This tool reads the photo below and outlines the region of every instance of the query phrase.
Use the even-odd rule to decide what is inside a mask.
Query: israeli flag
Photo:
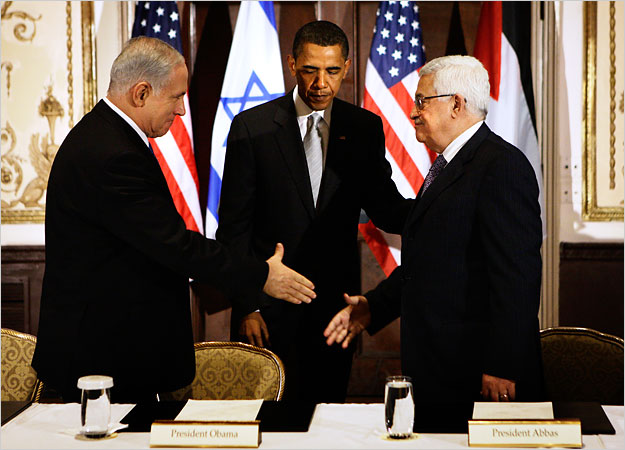
[[[242,1],[240,6],[222,89],[220,102],[216,114],[212,137],[211,157],[206,220],[206,237],[215,239],[215,233],[218,226],[218,211],[227,140],[231,123],[235,115],[250,108],[284,95],[284,83],[280,51],[273,5],[273,1]]]

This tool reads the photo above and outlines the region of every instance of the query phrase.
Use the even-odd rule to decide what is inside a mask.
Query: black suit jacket
[[[317,298],[309,305],[294,305],[269,299],[262,293],[257,306],[262,306],[265,319],[273,322],[269,328],[292,325],[285,313],[304,314],[317,321],[319,330],[344,304],[342,293],[357,293],[360,289],[359,255],[357,245],[359,215],[362,207],[377,226],[391,233],[400,233],[412,202],[401,197],[390,177],[391,171],[384,154],[384,137],[381,120],[378,116],[338,99],[334,98],[326,161],[321,183],[317,207],[314,206],[306,159],[291,91],[282,97],[239,114],[233,120],[228,140],[220,205],[217,239],[235,247],[243,254],[265,259],[273,253],[276,243],[281,242],[285,247],[285,263],[314,282]],[[235,315],[240,316],[254,310],[234,298]],[[321,332],[312,339],[323,339]]]
[[[175,207],[157,160],[135,131],[102,100],[70,132],[57,153],[49,178],[46,208],[46,257],[37,345],[32,364],[43,382],[62,388],[76,383],[78,376],[96,374],[113,375],[115,386],[132,390],[154,392],[173,390],[192,381],[195,370],[189,303],[189,277],[225,288],[261,290],[268,271],[266,263],[237,261],[220,244],[186,228]]]
[[[366,295],[370,303],[372,322],[369,331],[374,332],[401,315],[401,348],[403,373],[413,377],[416,398],[435,401],[475,400],[479,398],[482,373],[513,380],[517,382],[517,401],[540,399],[542,394],[542,375],[538,319],[540,296],[542,235],[537,183],[532,167],[520,151],[496,135],[484,124],[457,154],[414,205],[402,234],[402,263],[390,277]]]

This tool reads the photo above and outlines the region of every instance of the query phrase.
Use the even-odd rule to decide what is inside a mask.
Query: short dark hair
[[[304,25],[297,31],[294,39],[292,48],[293,56],[296,59],[301,52],[304,44],[310,43],[326,47],[328,46],[341,45],[343,59],[347,60],[349,51],[349,46],[347,38],[342,29],[332,22],[326,21],[314,21]]]

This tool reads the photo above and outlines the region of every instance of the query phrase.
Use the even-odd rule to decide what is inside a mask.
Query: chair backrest
[[[35,336],[15,331],[10,329],[1,328],[1,401],[39,401],[43,388],[43,384],[37,377],[35,370],[31,367],[31,363],[36,344],[36,340]]]
[[[624,387],[624,348],[623,339],[587,328],[565,327],[546,328],[540,332],[546,390],[549,399],[555,401],[596,401],[606,405],[623,405]]]
[[[190,399],[211,400],[252,399],[280,400],[283,394],[285,381],[284,367],[277,355],[266,349],[239,342],[201,342],[195,344],[196,370],[196,375],[191,385],[173,392],[166,396],[176,400]]]

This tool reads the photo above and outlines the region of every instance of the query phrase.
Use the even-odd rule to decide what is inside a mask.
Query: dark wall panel
[[[598,331],[624,337],[624,256],[622,243],[561,243],[560,248],[559,320],[559,325],[564,326],[572,326],[592,328]]]

